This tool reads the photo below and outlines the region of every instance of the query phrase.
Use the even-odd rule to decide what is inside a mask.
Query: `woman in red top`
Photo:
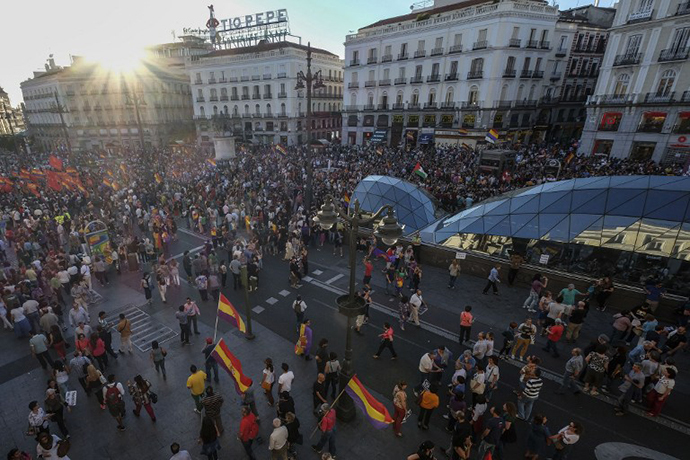
[[[462,345],[465,341],[469,341],[471,336],[471,327],[474,320],[471,313],[472,307],[467,305],[464,310],[460,316],[460,332],[459,341]]]
[[[255,416],[251,411],[248,406],[242,406],[241,411],[242,415],[238,437],[241,441],[246,452],[251,460],[256,458],[252,451],[252,445],[253,441],[257,436],[259,429]]]
[[[397,355],[393,347],[393,329],[389,323],[385,322],[384,325],[384,332],[378,336],[381,338],[381,343],[378,350],[376,354],[372,355],[374,359],[378,359],[380,355],[385,348],[389,348],[391,352],[393,360],[397,359]]]
[[[76,348],[79,351],[83,354],[87,356],[91,356],[91,348],[89,339],[83,334],[79,334],[75,342]]]
[[[90,344],[92,356],[97,360],[99,365],[100,369],[104,372],[108,364],[108,360],[104,341],[99,337],[98,333],[92,333],[90,340]]]

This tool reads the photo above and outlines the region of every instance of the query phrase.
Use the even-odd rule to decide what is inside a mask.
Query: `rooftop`
[[[222,56],[229,56],[270,51],[279,49],[290,48],[302,50],[306,51],[308,46],[286,41],[285,42],[269,43],[264,42],[257,45],[246,47],[225,49],[214,51],[206,55],[200,56],[200,59],[210,58]],[[327,50],[311,47],[312,52],[326,55],[337,58],[339,57],[335,54]]]

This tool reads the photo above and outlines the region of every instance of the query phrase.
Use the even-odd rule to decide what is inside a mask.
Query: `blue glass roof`
[[[625,250],[659,256],[690,260],[690,177],[664,176],[614,176],[576,179],[548,183],[507,193],[483,202],[454,215],[439,220],[421,230],[422,239],[428,242],[442,244],[451,237],[460,234],[480,234],[571,243]]]
[[[425,190],[412,183],[394,177],[375,175],[364,178],[356,187],[351,198],[351,207],[355,200],[359,200],[361,209],[368,212],[375,212],[384,205],[393,205],[398,221],[405,225],[404,234],[412,233],[425,227],[438,219],[438,208],[435,199]]]

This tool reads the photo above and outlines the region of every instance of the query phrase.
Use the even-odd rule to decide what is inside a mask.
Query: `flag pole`
[[[217,332],[218,326],[218,318],[219,320],[218,314],[216,314],[215,323],[214,329],[213,342],[216,343]]]
[[[345,391],[347,386],[347,384],[339,393],[329,407],[328,411],[329,411],[335,406],[339,399]],[[309,437],[309,439],[311,439],[318,429],[322,418],[319,421]],[[348,381],[348,385],[352,378],[352,377]]]

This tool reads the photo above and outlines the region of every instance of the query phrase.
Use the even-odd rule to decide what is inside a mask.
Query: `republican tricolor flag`
[[[218,306],[218,317],[230,323],[234,326],[237,327],[240,332],[245,333],[246,331],[246,327],[244,322],[240,316],[237,311],[228,299],[221,293],[220,296]]]
[[[279,144],[276,145],[276,150],[283,155],[286,155],[287,153],[286,149],[281,145]]]
[[[499,136],[498,132],[494,129],[492,129],[486,134],[485,139],[486,141],[491,143],[493,144],[497,141]]]
[[[214,168],[218,166],[217,165],[215,159],[212,159],[210,158],[206,160],[207,164]]]
[[[345,390],[352,399],[355,404],[361,409],[368,420],[377,429],[381,429],[386,428],[394,422],[385,406],[373,397],[354,374],[346,386]]]
[[[241,396],[252,384],[252,379],[242,373],[242,368],[241,363],[230,351],[223,339],[221,338],[211,354],[211,355],[218,363],[222,367],[231,375],[235,383],[236,390]]]

